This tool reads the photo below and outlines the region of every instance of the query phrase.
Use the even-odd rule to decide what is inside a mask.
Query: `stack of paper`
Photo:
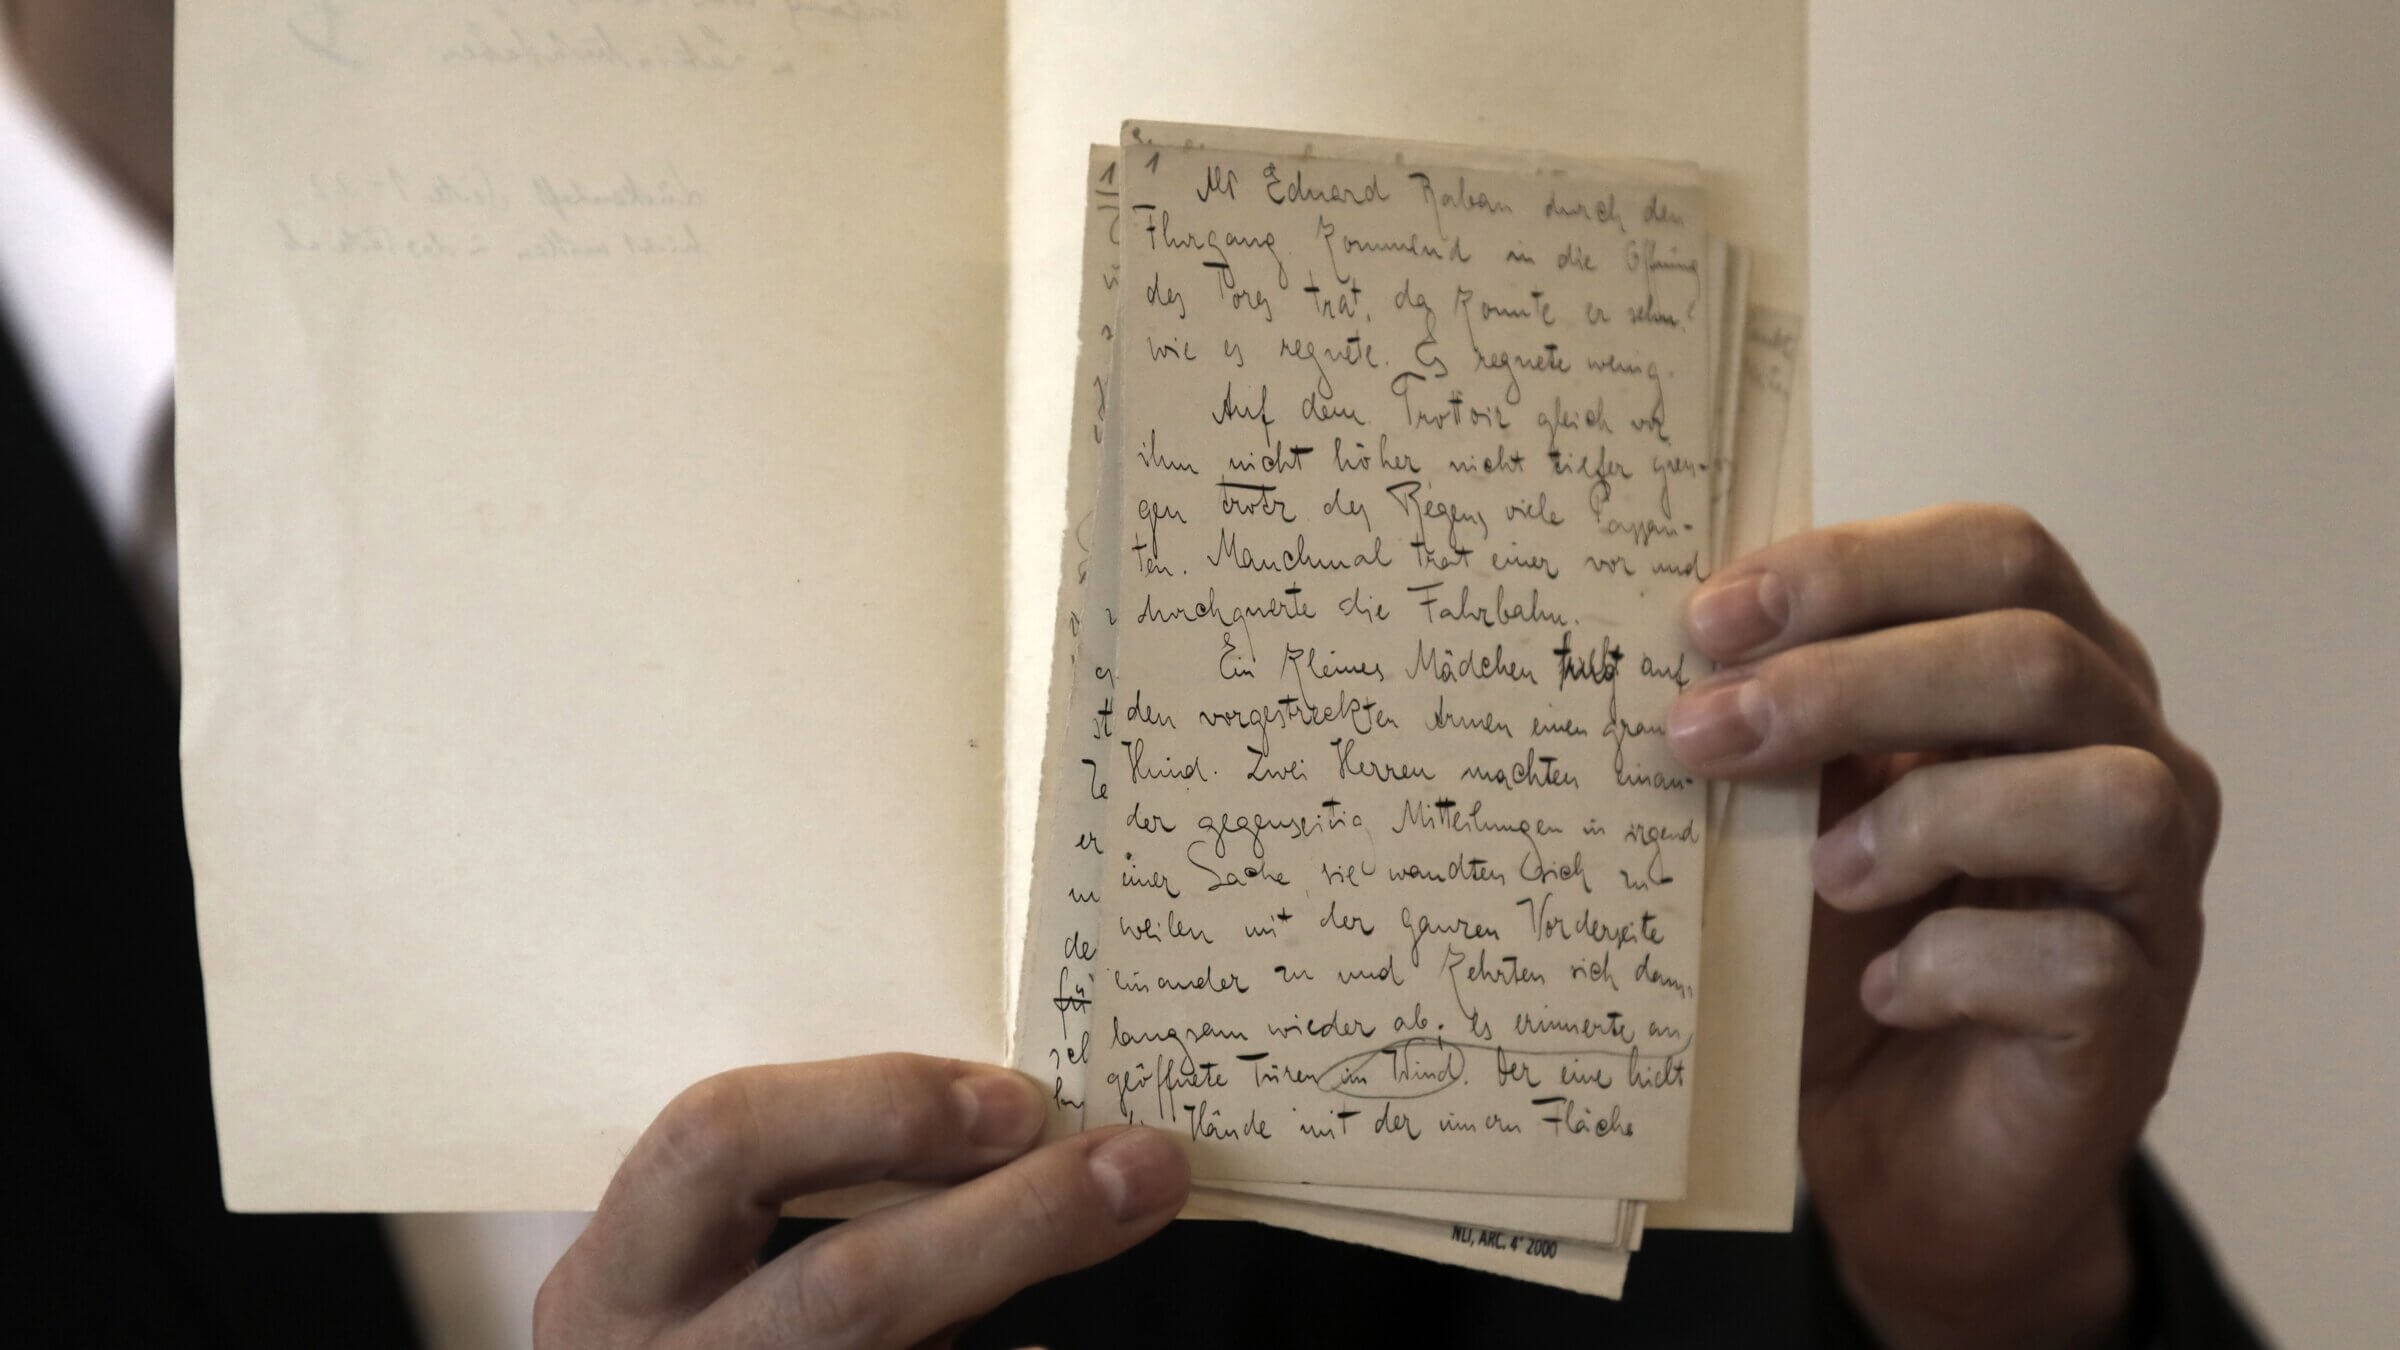
[[[1690,165],[1600,162],[1211,127],[1127,124],[1123,146],[1091,150],[1076,420],[1041,810],[1015,1060],[1050,1084],[1058,1129],[1131,1121],[1183,1137],[1204,1190],[1195,1212],[1259,1220],[1595,1292],[1617,1293],[1648,1204],[1687,1190],[1710,842],[1724,804],[1662,749],[1666,704],[1705,669],[1680,634],[1680,602],[1765,510],[1739,484],[1775,481],[1796,319],[1746,310],[1747,252],[1707,233],[1706,197]]]

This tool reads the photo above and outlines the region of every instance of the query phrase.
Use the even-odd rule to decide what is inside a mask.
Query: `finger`
[[[837,1225],[786,1253],[720,1299],[692,1328],[697,1344],[736,1347],[880,1347],[913,1345],[946,1326],[979,1316],[1026,1286],[1112,1257],[1159,1230],[1180,1209],[1189,1190],[1189,1165],[1173,1139],[1155,1130],[1121,1127],[1074,1135],[955,1188]]]
[[[1917,899],[1952,877],[2036,879],[2061,883],[2115,902],[2110,909],[2145,939],[2171,897],[2189,896],[2196,823],[2181,782],[2164,761],[2146,750],[2122,746],[2096,746],[2064,751],[1954,761],[1914,769],[1824,833],[1813,848],[1812,869],[1818,895],[1837,908],[1857,913]]]
[[[1845,755],[1970,747],[2051,748],[2104,743],[2151,745],[2164,740],[2155,708],[2121,669],[2080,632],[2045,611],[2009,610],[1922,623],[1811,644],[1717,673],[1682,692],[1668,712],[1669,746],[1686,765],[1714,776],[1756,776],[1814,767]]]
[[[2149,661],[2136,639],[2101,606],[2068,553],[2033,517],[2016,507],[1952,504],[1879,520],[1829,527],[1778,541],[1723,567],[1686,602],[1685,627],[1703,653],[1720,662],[1751,660],[1806,643],[1877,628],[2001,609],[2032,609],[2051,613],[2078,630],[2126,667],[2140,687],[2155,691]]]
[[[1894,948],[1874,958],[1860,975],[1860,1002],[1879,1022],[1898,1028],[1927,1032],[1965,1022],[2058,1042],[2069,1048],[2151,1032],[2160,1013],[2160,981],[2126,928],[2105,916],[2085,909],[2006,910],[1955,907],[1929,914]]]
[[[892,1054],[826,1062],[747,1068],[705,1079],[677,1097],[638,1140],[569,1259],[590,1263],[621,1308],[638,1312],[689,1306],[738,1280],[772,1227],[783,1202],[800,1194],[881,1179],[949,1179],[987,1169],[1024,1153],[1045,1123],[1041,1091],[1030,1079],[1000,1068],[913,1055]]]

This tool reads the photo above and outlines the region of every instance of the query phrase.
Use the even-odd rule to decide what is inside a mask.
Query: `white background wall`
[[[1946,498],[1999,498],[2032,507],[2076,552],[2101,595],[2146,639],[2160,667],[2172,721],[2216,765],[2226,787],[2226,823],[2207,895],[2209,955],[2172,1090],[2153,1127],[2153,1143],[2204,1221],[2226,1267],[2279,1341],[2304,1346],[2389,1345],[2400,1249],[2400,841],[2400,476],[2400,6],[2392,3],[1916,3],[1815,0],[1811,54],[1817,500],[1820,520],[1872,515]]]

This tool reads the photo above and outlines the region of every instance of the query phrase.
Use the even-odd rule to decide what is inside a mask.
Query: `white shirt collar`
[[[123,557],[138,523],[148,461],[173,379],[174,301],[170,253],[52,119],[0,40],[0,314],[18,344],[36,395],[58,432],[112,545]]]

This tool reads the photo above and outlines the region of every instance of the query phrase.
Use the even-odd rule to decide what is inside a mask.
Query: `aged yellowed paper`
[[[1751,300],[1796,311],[1807,306],[1807,205],[1804,4],[1531,3],[1494,10],[1443,4],[1394,8],[1364,0],[1332,0],[1276,24],[1245,22],[1246,6],[1222,0],[1167,5],[1031,0],[1011,7],[1011,428],[1017,588],[1011,608],[1034,619],[1018,631],[1049,633],[1071,382],[1056,374],[1072,367],[1084,146],[1113,138],[1130,112],[1200,123],[1274,125],[1443,142],[1519,145],[1572,154],[1634,151],[1706,165],[1715,227],[1755,249]],[[1697,1065],[1695,1112],[1710,1123],[1695,1133],[1690,1197],[1650,1209],[1654,1223],[1777,1229],[1790,1223],[1802,973],[1783,959],[1806,944],[1808,883],[1801,844],[1814,832],[1814,785],[1760,790],[1784,803],[1732,822],[1777,843],[1720,854],[1711,875],[1732,879],[1719,914],[1742,938],[1708,950],[1707,980],[1752,990],[1742,1008],[1704,1006],[1702,1034],[1713,1050]],[[1781,473],[1779,532],[1806,526],[1809,417],[1804,355]],[[1012,709],[1038,711],[1047,688],[1047,652],[1021,640],[1012,663]],[[1312,59],[1313,42],[1338,34],[1377,59],[1332,65]],[[1031,818],[1031,772],[1012,777],[1012,819]],[[1126,52],[1198,52],[1169,66],[1124,60]]]
[[[261,1206],[569,1206],[590,1203],[620,1148],[682,1080],[745,1060],[896,1046],[992,1056],[998,358],[976,335],[1007,277],[1025,340],[1058,265],[1072,273],[1076,219],[1049,166],[1132,111],[1575,149],[1631,148],[1705,161],[1726,228],[1774,250],[1760,298],[1796,308],[1805,297],[1798,7],[1314,7],[1291,27],[1227,24],[1225,7],[1021,3],[1008,9],[1012,107],[995,69],[1000,6],[803,7],[703,28],[564,2],[214,8],[185,17],[186,564],[203,575],[190,602],[195,842],[231,1183],[237,1201]],[[1748,1225],[1789,1212],[1789,1083],[1775,1104],[1784,1029],[1763,1020],[1728,1111],[1708,1111],[1723,1059],[1703,1059],[1700,1112],[1761,1168],[1707,1216]],[[1798,1035],[1796,985],[1757,963],[1790,945],[1794,916],[1771,884],[1736,898],[1759,910],[1735,967]],[[1012,338],[1012,428],[1065,397],[1069,359]],[[1049,461],[1065,438],[1014,436],[1013,492],[1051,501]],[[1215,42],[1172,81],[1116,58],[1141,43]],[[1345,31],[1391,58],[1320,69],[1296,37]],[[925,973],[927,999],[843,996],[879,971]],[[947,184],[937,221],[886,172],[892,163]],[[1797,386],[1789,469],[1805,482],[1805,380]],[[1458,63],[1514,74],[1484,88],[1443,81]],[[1695,1135],[1695,1197],[1707,1186],[1707,1132]],[[838,781],[800,753],[817,749],[855,776]],[[1045,595],[1018,626],[1049,632]]]
[[[995,3],[719,9],[429,0],[404,6],[196,5],[180,17],[179,246],[186,776],[227,1198],[236,1208],[569,1208],[591,1205],[632,1137],[683,1084],[729,1066],[891,1049],[1001,1056],[1002,325],[1005,272],[1002,10]]]

